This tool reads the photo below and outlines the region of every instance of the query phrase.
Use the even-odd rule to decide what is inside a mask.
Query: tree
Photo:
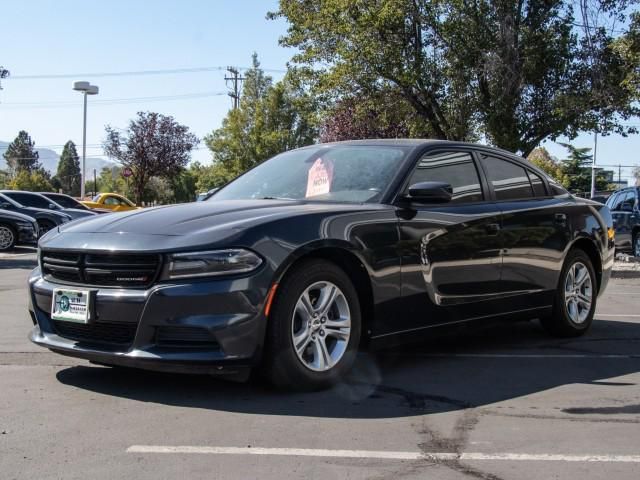
[[[69,140],[64,146],[57,168],[56,179],[64,193],[74,196],[79,196],[80,192],[81,174],[79,158],[74,142]]]
[[[553,157],[549,153],[545,147],[537,147],[528,155],[527,160],[531,162],[550,176],[558,181],[562,182],[563,176],[560,163]]]
[[[39,169],[34,171],[20,170],[8,184],[9,189],[41,192],[52,191],[53,188],[46,173],[41,169]]]
[[[0,90],[2,90],[2,87],[1,80],[8,77],[10,74],[9,70],[5,69],[4,67],[0,65]]]
[[[106,127],[107,138],[104,144],[104,149],[106,154],[118,160],[122,166],[130,168],[132,172],[131,179],[135,200],[139,206],[142,202],[146,185],[151,177],[168,178],[180,172],[188,163],[191,150],[199,143],[198,138],[185,126],[178,123],[171,117],[152,112],[139,112],[137,118],[131,121],[127,130],[124,134],[110,126]]]
[[[391,0],[281,0],[279,11],[268,14],[269,18],[285,18],[290,24],[280,44],[299,50],[292,58],[293,70],[328,104],[355,92],[367,94],[385,87],[397,90],[425,122],[432,137],[453,140],[469,140],[482,134],[494,145],[526,155],[545,139],[566,135],[571,139],[581,131],[633,133],[637,130],[622,121],[640,112],[629,89],[624,85],[629,73],[629,66],[614,49],[615,39],[610,31],[593,24],[598,33],[596,41],[586,42],[574,14],[572,0],[537,1]],[[624,12],[634,0],[610,0],[602,10],[603,17],[624,20]],[[636,27],[629,23],[627,35]],[[597,57],[597,62],[585,62]]]
[[[590,153],[591,148],[578,148],[566,143],[559,143],[569,151],[569,156],[561,162],[562,183],[570,192],[577,193],[585,193],[590,192],[591,186],[591,169],[593,157]],[[601,191],[609,189],[609,184],[606,178],[600,170],[596,174],[596,189]]]
[[[272,78],[265,75],[259,64],[256,54],[253,54],[253,67],[245,72],[245,76],[240,107],[230,111],[223,121],[222,127],[205,137],[205,143],[212,152],[214,164],[208,172],[212,187],[221,185],[236,177],[241,173],[266,159],[281,152],[313,143],[317,137],[317,129],[314,122],[315,108],[313,100],[291,79],[286,77],[280,82],[273,84]]]
[[[632,176],[634,177],[636,186],[640,186],[640,167],[635,167],[632,172]]]
[[[39,161],[39,155],[35,148],[35,143],[26,131],[20,131],[17,137],[9,145],[3,155],[7,163],[9,173],[12,177],[23,171],[30,173],[41,168]]]
[[[385,138],[428,137],[429,129],[400,93],[386,89],[367,96],[350,96],[339,100],[336,104],[326,115],[320,130],[320,141],[327,142],[361,139]]]

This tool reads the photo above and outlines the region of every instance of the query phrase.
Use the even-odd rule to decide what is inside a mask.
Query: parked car
[[[35,219],[26,215],[5,210],[0,210],[0,251],[6,251],[11,249],[18,244],[36,244],[38,237],[38,227]]]
[[[102,193],[93,197],[92,201],[80,201],[86,206],[93,209],[105,209],[117,212],[135,210],[140,209],[136,205],[125,197],[114,193]]]
[[[219,188],[213,188],[206,192],[203,192],[197,195],[196,200],[197,201],[204,201],[209,199],[215,192],[219,190]]]
[[[68,195],[60,193],[44,192],[38,192],[44,196],[65,208],[72,209],[76,209],[95,213],[99,214],[106,213],[111,213],[111,211],[106,209],[98,209],[100,208],[91,209],[74,198]]]
[[[116,220],[102,215],[65,226],[40,241],[40,265],[29,277],[30,308],[35,324],[30,340],[53,351],[102,363],[176,372],[200,372],[244,379],[255,366],[275,385],[298,389],[317,389],[333,384],[348,372],[360,347],[378,348],[432,336],[450,328],[539,318],[550,334],[566,337],[585,334],[592,322],[597,300],[608,284],[614,252],[613,223],[607,206],[574,197],[528,161],[498,149],[457,142],[414,140],[368,140],[305,147],[272,157],[220,189],[212,200],[124,213]]]
[[[0,192],[19,203],[25,206],[51,210],[63,212],[68,215],[73,219],[96,215],[97,214],[87,209],[66,208],[52,200],[39,193],[23,191],[5,190]]]
[[[0,192],[0,209],[20,213],[35,218],[37,222],[39,236],[41,236],[57,226],[64,224],[72,220],[71,216],[63,212],[26,206],[10,198],[2,192]]]
[[[616,233],[616,249],[620,251],[630,253],[637,257],[640,257],[640,212],[639,197],[640,187],[629,187],[618,191],[612,194],[606,203],[610,210],[612,215]]]

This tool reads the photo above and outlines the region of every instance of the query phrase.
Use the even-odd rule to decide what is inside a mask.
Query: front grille
[[[169,347],[199,347],[218,348],[218,344],[207,329],[201,327],[179,326],[162,326],[156,328],[155,342],[158,346]]]
[[[146,287],[153,283],[157,276],[161,265],[161,256],[157,254],[130,254],[106,253],[59,252],[43,250],[41,254],[42,267],[45,278],[67,282],[88,285],[115,287]]]
[[[58,335],[64,338],[92,343],[101,344],[130,345],[134,339],[137,327],[136,323],[98,322],[85,324],[61,321],[52,321],[55,330]]]

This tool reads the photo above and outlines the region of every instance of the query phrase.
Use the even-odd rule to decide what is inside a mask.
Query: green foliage
[[[152,177],[169,178],[180,173],[188,163],[191,151],[199,142],[198,138],[185,126],[178,123],[172,117],[153,112],[138,112],[137,118],[131,121],[125,134],[110,126],[106,127],[107,138],[104,144],[105,153],[119,161],[123,167],[129,167],[133,173],[129,179],[136,202],[139,206],[144,199],[146,185]]]
[[[8,172],[3,170],[0,170],[0,189],[4,189],[8,188],[8,183],[10,179]]]
[[[551,177],[562,183],[563,174],[560,163],[553,157],[549,153],[545,147],[537,147],[528,155],[527,160],[535,165],[546,173]]]
[[[298,49],[292,59],[295,75],[312,88],[326,107],[331,107],[337,99],[369,97],[382,89],[397,91],[424,122],[430,137],[454,140],[472,140],[482,134],[497,146],[526,155],[544,139],[566,135],[573,139],[581,130],[630,134],[636,130],[621,121],[640,112],[628,85],[630,65],[614,47],[616,39],[611,32],[594,24],[597,35],[591,35],[587,42],[574,15],[573,2],[567,0],[506,2],[485,0],[470,2],[459,0],[281,0],[279,11],[269,14],[269,18],[285,18],[289,23],[288,31],[281,41],[282,46]],[[630,1],[610,1],[600,12],[602,17],[622,19]]]
[[[313,143],[318,134],[314,118],[316,109],[313,100],[291,79],[287,77],[274,85],[271,77],[265,75],[259,64],[256,54],[253,54],[253,67],[246,72],[239,109],[231,110],[223,121],[222,127],[205,137],[205,142],[212,153],[214,164],[210,167],[197,166],[197,170],[199,174],[197,184],[199,190],[220,186],[264,160],[284,151]]]
[[[39,161],[39,155],[35,148],[35,143],[26,131],[20,131],[17,137],[9,145],[3,155],[7,163],[10,176],[15,176],[22,171],[31,172],[35,171],[41,168]]]
[[[20,170],[8,184],[8,189],[41,192],[52,191],[53,189],[47,174],[41,169],[30,172],[27,170]]]
[[[559,143],[569,151],[569,156],[561,162],[561,178],[557,179],[572,193],[586,193],[591,191],[591,168],[593,160],[593,155],[589,153],[592,148],[578,148],[566,143]],[[596,174],[596,182],[595,189],[598,191],[609,190],[609,184],[604,174],[600,170]]]
[[[80,196],[81,173],[79,157],[74,142],[69,140],[64,146],[57,168],[57,172],[55,177],[56,187],[62,189],[63,193],[73,196]]]

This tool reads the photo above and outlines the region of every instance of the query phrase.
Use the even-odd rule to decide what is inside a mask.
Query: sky
[[[257,53],[262,66],[275,79],[281,78],[293,51],[279,46],[278,40],[286,31],[286,22],[282,20],[266,20],[266,12],[277,9],[276,0],[183,0],[179,1],[111,0],[103,2],[86,2],[67,0],[0,0],[4,20],[0,42],[0,64],[11,71],[11,76],[3,81],[0,93],[0,141],[12,142],[19,130],[28,130],[37,146],[61,152],[63,143],[71,139],[80,147],[82,140],[82,95],[71,88],[73,80],[86,80],[100,87],[100,95],[88,97],[87,156],[101,156],[105,124],[124,129],[138,111],[153,110],[173,117],[190,128],[200,138],[220,126],[231,104],[224,78],[226,66],[246,67],[250,65],[253,52]],[[628,138],[613,135],[598,138],[598,164],[640,165],[640,134]],[[161,70],[197,69],[206,67],[219,69],[166,74],[124,75],[119,73]],[[593,147],[593,135],[585,133],[571,142],[578,147]],[[192,158],[205,163],[210,162],[210,154],[202,142]],[[558,144],[548,141],[544,145],[555,157],[564,158],[566,150]],[[624,168],[622,179],[630,179],[630,168]],[[103,76],[99,73],[117,73],[112,76]],[[50,78],[56,75],[67,75],[62,78]]]

